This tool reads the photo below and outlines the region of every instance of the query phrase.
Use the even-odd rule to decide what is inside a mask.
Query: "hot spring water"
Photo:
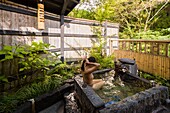
[[[106,104],[108,104],[106,103],[112,104],[116,102],[120,101],[125,98],[129,96],[131,96],[135,94],[145,90],[148,89],[149,86],[146,84],[140,81],[136,80],[134,80],[128,83],[127,82],[123,82],[120,78],[114,79],[114,74],[107,72],[108,73],[100,74],[95,74],[94,77],[97,78],[102,78],[105,82],[105,84],[102,89],[95,91]]]

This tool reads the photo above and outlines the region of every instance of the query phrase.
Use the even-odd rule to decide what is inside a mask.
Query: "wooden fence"
[[[122,58],[126,58],[135,59],[137,63],[139,70],[146,72],[151,74],[158,75],[166,79],[170,80],[170,40],[160,40],[162,41],[156,40],[158,41],[152,40],[114,40],[110,40],[110,52],[115,54],[115,55],[117,59]],[[117,44],[117,41],[118,41],[118,49],[114,49],[113,46],[113,45],[115,42],[116,41]]]
[[[115,23],[111,23],[107,22],[101,23],[97,21],[91,20],[80,19],[76,18],[64,17],[64,38],[65,39],[61,38],[61,25],[60,16],[55,14],[50,13],[45,11],[45,29],[43,30],[38,30],[37,17],[37,9],[32,8],[30,7],[22,6],[22,5],[7,1],[0,1],[0,51],[5,45],[9,45],[12,46],[16,44],[20,44],[21,45],[26,44],[30,45],[33,41],[36,42],[43,41],[41,42],[47,43],[55,47],[51,48],[50,47],[50,51],[55,52],[59,54],[61,53],[61,49],[64,45],[64,56],[65,60],[70,59],[78,59],[82,57],[74,51],[77,50],[82,56],[85,52],[84,48],[89,49],[92,47],[92,42],[97,42],[98,40],[97,35],[91,30],[95,27],[96,27],[100,26],[102,30],[102,34],[106,42],[105,49],[107,50],[107,54],[109,54],[109,40],[112,39],[118,39],[119,25]],[[18,63],[13,61],[11,62],[0,63],[0,75],[10,76],[15,74],[18,73]],[[0,59],[5,56],[0,55]],[[63,41],[64,39],[64,44],[61,44]]]
[[[46,12],[45,13],[45,29],[43,30],[38,30],[37,19],[37,10],[29,7],[21,7],[21,5],[19,5],[7,2],[0,2],[0,49],[2,49],[4,45],[26,44],[31,44],[32,41],[39,42],[37,41],[42,41],[49,44],[54,46],[56,48],[51,48],[51,51],[60,53],[61,47],[61,35],[60,16]],[[81,53],[85,52],[84,51],[83,48],[85,48],[90,49],[92,45],[92,41],[97,41],[97,36],[92,30],[94,27],[101,26],[102,28],[103,33],[102,34],[106,39],[107,44],[106,48],[108,52],[106,53],[109,53],[109,39],[113,39],[118,38],[119,26],[118,24],[114,23],[105,22],[101,23],[97,21],[91,20],[81,19],[75,18],[65,17],[64,22],[64,58],[82,58],[71,48],[73,47],[74,48]]]

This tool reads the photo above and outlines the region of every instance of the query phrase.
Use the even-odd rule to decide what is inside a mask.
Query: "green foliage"
[[[95,20],[97,20],[101,22],[107,20],[113,22],[119,23],[120,25],[120,35],[119,33],[120,38],[125,39],[133,39],[135,35],[134,34],[138,33],[152,29],[153,30],[158,30],[165,29],[170,27],[170,16],[169,9],[170,3],[167,2],[169,1],[159,2],[156,0],[149,1],[145,0],[133,0],[133,2],[130,0],[116,0],[118,1],[112,0],[98,0],[94,3],[95,7],[90,5],[92,3],[89,1],[84,0],[86,1],[81,1],[81,3],[79,7],[71,12],[70,16]],[[81,5],[87,5],[88,9],[81,9]]]
[[[20,47],[20,45],[10,46],[6,45],[2,47],[4,48],[1,50],[0,49],[0,54],[3,55],[5,55],[5,58],[0,60],[0,62],[1,62],[14,59],[14,57],[19,58],[24,58],[23,54],[25,53],[24,48]]]
[[[103,48],[101,44],[97,45],[97,44],[93,46],[90,51],[90,56],[91,56],[95,57],[98,63],[100,63],[101,66],[100,69],[111,68],[115,67],[114,66],[114,55],[106,56],[104,53],[104,52]]]
[[[75,9],[73,9],[73,11],[68,15],[72,17],[76,17],[76,18],[85,18],[85,19],[97,20],[101,22],[107,19],[109,20],[111,14],[112,16],[113,11],[111,6],[110,3],[104,0],[102,1],[93,1],[93,3],[90,2],[90,1],[83,1],[80,3],[79,7]],[[82,5],[84,5],[85,7],[84,9],[78,9],[81,8]],[[94,4],[97,6],[93,7]],[[86,2],[83,4],[83,2]],[[86,4],[86,6],[84,4]],[[93,5],[91,5],[92,3]],[[113,2],[113,1],[112,1]],[[95,3],[94,3],[95,2]],[[87,7],[86,6],[87,6]]]
[[[27,100],[25,99],[30,99],[38,96],[42,94],[53,90],[59,86],[63,82],[63,78],[61,77],[59,76],[61,75],[54,75],[52,76],[45,76],[45,77],[44,81],[36,83],[34,83],[30,85],[23,87],[19,90],[16,92],[16,96],[17,94],[19,99],[20,98],[23,101]]]
[[[20,68],[20,71],[39,70],[43,72],[45,76],[44,76],[40,78],[36,78],[37,80],[32,83],[28,85],[23,87],[13,94],[8,94],[8,93],[1,97],[0,106],[0,113],[11,113],[19,106],[27,100],[33,98],[34,98],[44,93],[49,92],[60,86],[64,81],[64,80],[72,78],[76,72],[77,67],[74,64],[68,65],[66,63],[62,63],[58,58],[58,54],[53,55],[48,51],[47,50],[49,47],[49,45],[41,43],[34,43],[33,42],[31,46],[21,46],[16,48],[20,50],[21,51],[17,54],[16,53],[18,52],[13,53],[12,48],[15,48],[13,47],[5,47],[5,50],[3,50],[3,55],[5,52],[5,55],[9,53],[13,56],[10,60],[14,58],[18,56],[16,55],[20,54],[24,57],[20,57],[20,61],[19,64],[22,64],[22,68]],[[0,76],[0,80],[4,83],[7,79],[4,76]],[[6,59],[2,61],[9,60],[9,59],[6,58]]]
[[[100,63],[101,67],[100,67],[101,69],[108,68],[113,68],[114,66],[114,55],[111,55],[107,56],[106,54],[106,50],[104,48],[105,43],[106,45],[105,39],[106,38],[102,37],[102,32],[100,31],[102,31],[101,27],[95,27],[94,26],[93,31],[97,36],[98,37],[97,40],[92,40],[92,43],[93,45],[89,52],[90,56],[91,56],[95,57],[98,63]]]
[[[0,74],[0,83],[7,83],[8,81],[8,80],[4,75]]]
[[[40,70],[40,69],[46,73],[47,70],[49,70],[49,66],[54,66],[55,64],[55,62],[48,59],[51,57],[51,53],[48,51],[46,50],[49,49],[50,45],[48,44],[43,43],[41,42],[39,43],[33,42],[32,45],[27,47],[28,46],[24,46],[24,50],[27,51],[24,53],[26,53],[24,58],[19,62],[22,66],[22,68],[20,68],[20,71],[31,70]],[[29,49],[26,49],[27,48]]]
[[[170,28],[170,11],[169,13],[170,9],[170,3],[168,3],[162,11],[161,9],[161,12],[157,15],[158,19],[155,21],[151,27],[152,30],[159,30],[163,29]],[[161,4],[156,7],[159,8],[163,5]]]
[[[77,18],[82,18],[89,19],[93,19],[94,20],[95,19],[93,15],[91,15],[91,12],[87,10],[82,10],[84,9],[81,10],[73,9],[73,11],[69,13],[69,16]]]
[[[139,39],[153,39],[166,40],[170,39],[170,28],[166,28],[168,29],[163,29],[159,31],[155,31],[149,30],[145,32],[142,32],[134,34],[134,38]]]
[[[112,10],[112,6],[111,6],[109,1],[104,1],[98,5],[96,9],[94,9],[94,16],[95,20],[97,20],[101,22],[106,20],[110,20],[110,15],[114,15],[114,11]],[[113,1],[112,2],[113,4]]]
[[[66,62],[62,63],[61,62],[59,63],[53,68],[47,72],[47,75],[51,75],[56,74],[60,75],[65,79],[69,79],[73,77],[75,73],[76,75],[77,72],[79,67],[78,66],[76,67],[73,62],[71,65],[66,64]]]
[[[17,100],[15,96],[5,96],[1,99],[0,104],[0,113],[12,113],[15,109],[16,108],[19,101]]]
[[[40,95],[53,90],[58,87],[63,83],[64,79],[65,78],[61,78],[63,77],[59,75],[54,75],[52,76],[46,76],[44,80],[44,81],[36,83],[33,83],[33,84],[22,87],[22,88],[13,94],[9,94],[2,97],[1,96],[0,107],[0,113],[13,113],[16,108],[27,100],[33,98],[34,98]]]
[[[153,75],[146,73],[142,73],[141,76],[142,77],[149,80],[154,80],[157,84],[166,86],[170,88],[170,84],[169,80],[167,80],[158,75]]]
[[[142,72],[141,77],[149,80],[153,80],[155,77],[147,73],[143,73]]]
[[[19,69],[17,68],[18,66],[16,66],[16,70],[22,72],[28,72],[33,71],[31,72],[38,70],[42,72],[45,76],[47,72],[50,68],[48,67],[53,66],[55,66],[55,63],[59,60],[58,57],[59,56],[58,54],[54,54],[54,55],[50,52],[48,50],[51,46],[48,44],[40,42],[38,43],[33,41],[31,45],[22,45],[8,46],[4,46],[2,50],[0,50],[0,54],[4,54],[5,56],[5,58],[1,60],[0,61],[1,62],[7,61],[12,62],[16,60],[16,59],[20,59],[18,61]],[[18,72],[17,74],[18,80],[19,78]],[[3,80],[5,80],[4,77]]]
[[[24,58],[24,54],[27,52],[25,52],[23,47],[20,47],[20,45],[11,46],[5,45],[1,51],[0,49],[0,55],[4,55],[6,57],[0,60],[0,62],[2,62],[9,61],[10,63],[15,62],[15,60],[18,58],[22,58],[20,59]],[[7,82],[8,82],[7,78],[6,77],[8,76],[4,75],[2,77],[1,75],[1,80],[0,81]],[[17,73],[16,77],[17,75],[17,78],[19,78]],[[16,70],[18,71],[17,67]]]

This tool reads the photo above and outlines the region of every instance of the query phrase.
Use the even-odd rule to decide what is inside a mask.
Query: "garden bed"
[[[53,92],[46,93],[37,97],[33,99],[31,99],[27,101],[22,105],[18,107],[16,111],[13,113],[37,113],[57,103],[58,103],[58,107],[60,107],[60,104],[63,100],[64,102],[64,94],[67,93],[72,92],[74,88],[73,81],[71,80],[60,87],[52,91]]]

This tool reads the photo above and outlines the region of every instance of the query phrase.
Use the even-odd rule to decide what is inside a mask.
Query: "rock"
[[[79,109],[74,96],[74,92],[72,93],[66,93],[64,96],[66,103],[65,107],[66,111],[66,113],[81,113],[80,110],[81,109]]]

